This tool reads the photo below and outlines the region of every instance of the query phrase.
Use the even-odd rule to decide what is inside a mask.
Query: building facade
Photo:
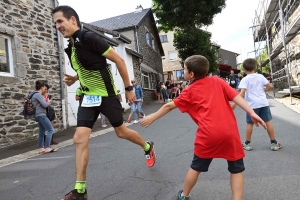
[[[154,91],[157,81],[164,81],[163,74],[162,60],[162,56],[164,56],[162,45],[159,38],[158,30],[156,26],[152,10],[150,9],[144,9],[140,6],[138,6],[135,12],[128,13],[123,15],[117,16],[110,18],[97,21],[91,23],[92,25],[107,29],[116,31],[133,41],[131,44],[126,44],[126,47],[142,55],[143,57],[139,64],[138,68],[134,68],[134,78],[140,85],[141,83],[144,93],[144,102],[150,102],[156,99]]]
[[[50,86],[50,93],[53,97],[52,104],[55,108],[57,116],[55,127],[58,130],[63,128],[62,101],[62,96],[58,46],[58,40],[56,30],[53,26],[53,20],[51,15],[51,11],[55,6],[54,0],[42,0],[38,1],[28,0],[18,0],[16,1],[0,1],[0,142],[1,146],[25,140],[31,137],[38,132],[38,124],[32,119],[25,119],[22,114],[23,106],[23,98],[35,89],[35,81],[38,80],[46,81]]]
[[[265,66],[269,63],[271,67],[271,75],[273,83],[278,90],[286,89],[278,92],[283,93],[290,93],[290,89],[293,88],[300,90],[300,32],[299,34],[300,26],[300,1],[294,0],[290,1],[278,0],[261,0],[260,2],[254,18],[254,24],[253,33],[255,48],[257,55],[261,54],[260,50],[262,47],[267,46],[268,52],[268,58],[265,60],[261,60],[261,65]]]
[[[164,78],[165,80],[169,79],[174,81],[175,82],[184,80],[184,76],[183,67],[181,63],[180,62],[181,60],[179,59],[177,50],[175,49],[173,41],[174,41],[174,31],[170,31],[166,33],[162,31],[160,31],[160,40],[162,44],[164,51],[165,56],[163,58],[162,63],[163,61],[163,66]]]

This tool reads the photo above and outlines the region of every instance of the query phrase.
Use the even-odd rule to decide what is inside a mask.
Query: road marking
[[[62,157],[57,157],[43,158],[30,159],[26,159],[25,161],[29,161],[40,160],[46,160],[57,159],[72,158],[75,156],[64,156]]]

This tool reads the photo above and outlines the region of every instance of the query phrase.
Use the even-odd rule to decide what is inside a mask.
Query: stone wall
[[[290,78],[291,86],[300,85],[300,33],[298,33],[286,46],[288,58],[288,64],[289,62],[288,68],[291,74]],[[286,61],[286,56],[284,48],[281,53],[272,61],[272,67],[273,73],[277,73],[274,75],[274,79],[279,78],[286,75],[286,71],[285,68],[287,68]],[[299,16],[300,12],[300,1],[296,1],[290,11],[287,17],[288,19],[286,23],[285,31],[287,31],[292,28],[292,27]],[[278,33],[272,39],[270,43],[271,45],[271,50],[277,46],[282,40],[281,35],[281,28]],[[288,83],[287,78],[283,78],[275,82],[275,86],[280,89],[288,88]]]
[[[143,56],[143,63],[153,69],[154,69],[159,75],[160,73],[162,78],[163,76],[162,57],[158,48],[158,42],[156,38],[155,39],[155,49],[154,49],[147,43],[146,39],[146,35],[147,29],[154,37],[155,35],[155,31],[153,27],[153,22],[155,26],[155,22],[150,19],[150,17],[147,17],[140,27],[138,29],[139,44],[140,48],[140,52]],[[162,80],[156,80],[159,81],[164,81]]]
[[[53,0],[2,0],[0,3],[0,33],[10,37],[12,42],[14,77],[0,75],[0,147],[9,144],[21,141],[32,137],[38,133],[38,124],[32,119],[24,119],[22,114],[23,106],[23,97],[28,95],[31,91],[35,90],[35,80],[41,80],[46,81],[51,86],[49,93],[53,96],[51,104],[55,107],[57,118],[55,125],[56,130],[62,129],[62,116],[61,101],[59,60],[57,46],[57,38],[51,14],[51,10],[55,7]]]
[[[286,45],[287,47],[287,51],[289,66],[289,70],[291,75],[290,79],[291,85],[292,86],[300,85],[300,37],[300,33],[298,33],[298,35],[290,42]],[[286,69],[285,71],[286,65],[286,56],[284,51],[283,51],[273,60],[272,61],[272,67],[273,73],[277,73],[273,76],[274,79],[279,78],[286,75]],[[288,88],[288,82],[286,77],[275,82],[275,86],[280,89],[283,89]]]

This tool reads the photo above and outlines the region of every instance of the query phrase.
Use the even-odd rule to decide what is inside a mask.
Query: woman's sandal
[[[52,149],[49,151],[44,151],[44,155],[46,153],[53,153],[58,151],[58,149]]]

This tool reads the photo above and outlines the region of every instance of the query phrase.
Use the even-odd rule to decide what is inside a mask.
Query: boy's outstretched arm
[[[267,128],[265,122],[260,118],[248,104],[240,95],[236,95],[236,97],[232,100],[245,111],[248,113],[252,121],[258,128],[259,125],[257,124],[261,124],[266,130]]]
[[[242,98],[244,98],[246,91],[246,89],[244,88],[242,88],[239,94]],[[234,110],[236,108],[237,104],[236,103],[232,103],[234,104],[231,104],[232,109]]]
[[[153,114],[146,117],[142,120],[140,124],[142,124],[140,125],[146,128],[150,125],[156,120],[160,118],[172,110],[178,107],[173,103],[175,102],[171,102],[166,104],[165,105],[158,110],[158,111]]]
[[[269,83],[267,84],[266,85],[266,86],[264,90],[266,92],[270,91],[273,87],[274,86],[270,83]]]

